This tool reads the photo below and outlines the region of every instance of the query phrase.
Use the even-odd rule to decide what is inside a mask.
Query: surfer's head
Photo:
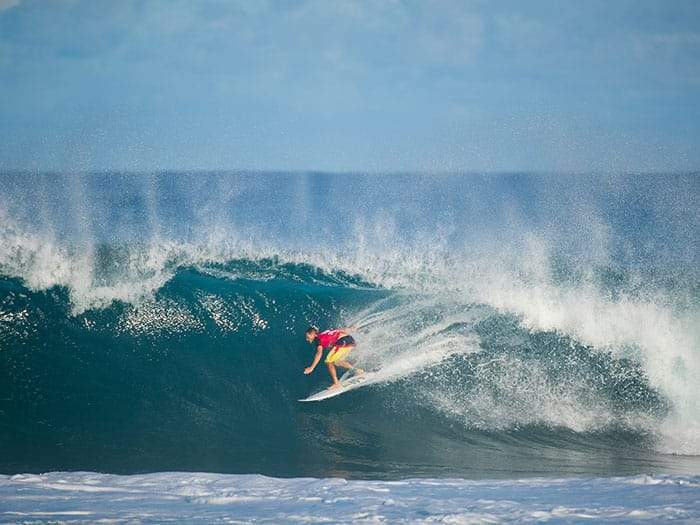
[[[309,343],[313,343],[313,342],[316,338],[318,334],[318,328],[311,326],[306,330],[305,334],[305,338]]]

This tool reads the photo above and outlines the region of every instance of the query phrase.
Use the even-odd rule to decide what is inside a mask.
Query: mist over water
[[[115,472],[178,470],[387,477],[425,474],[500,477],[523,474],[695,472],[700,462],[700,283],[698,279],[700,178],[691,175],[599,177],[542,175],[460,176],[249,173],[1,175],[0,201],[0,356],[3,372],[0,413],[2,472],[81,469]],[[313,357],[301,334],[311,323],[323,326],[358,324],[357,362],[376,373],[368,386],[321,404],[304,405],[295,401],[328,384],[321,366],[310,379],[300,373]]]

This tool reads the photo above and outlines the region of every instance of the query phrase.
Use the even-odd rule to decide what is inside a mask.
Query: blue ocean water
[[[171,471],[298,477],[391,480],[414,478],[520,479],[537,477],[673,475],[681,480],[700,471],[700,282],[699,278],[700,180],[696,175],[619,176],[499,175],[397,175],[248,173],[64,174],[2,173],[0,179],[0,472],[8,475],[63,471],[88,471],[130,475]],[[301,373],[314,356],[302,333],[310,323],[324,328],[357,324],[355,360],[374,374],[372,384],[321,403],[302,404],[296,400],[328,386],[329,378],[322,365],[310,377]]]

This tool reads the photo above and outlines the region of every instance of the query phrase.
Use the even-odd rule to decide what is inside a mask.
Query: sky
[[[129,171],[217,169],[365,172],[649,172],[700,170],[700,2],[693,0],[540,1],[360,0],[0,0],[0,170],[58,171],[124,170]]]

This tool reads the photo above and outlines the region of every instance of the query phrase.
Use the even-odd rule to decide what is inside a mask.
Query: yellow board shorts
[[[335,346],[328,354],[325,360],[325,363],[332,363],[343,360],[350,352],[354,348],[355,344],[354,340],[349,336],[344,336],[337,341]]]

